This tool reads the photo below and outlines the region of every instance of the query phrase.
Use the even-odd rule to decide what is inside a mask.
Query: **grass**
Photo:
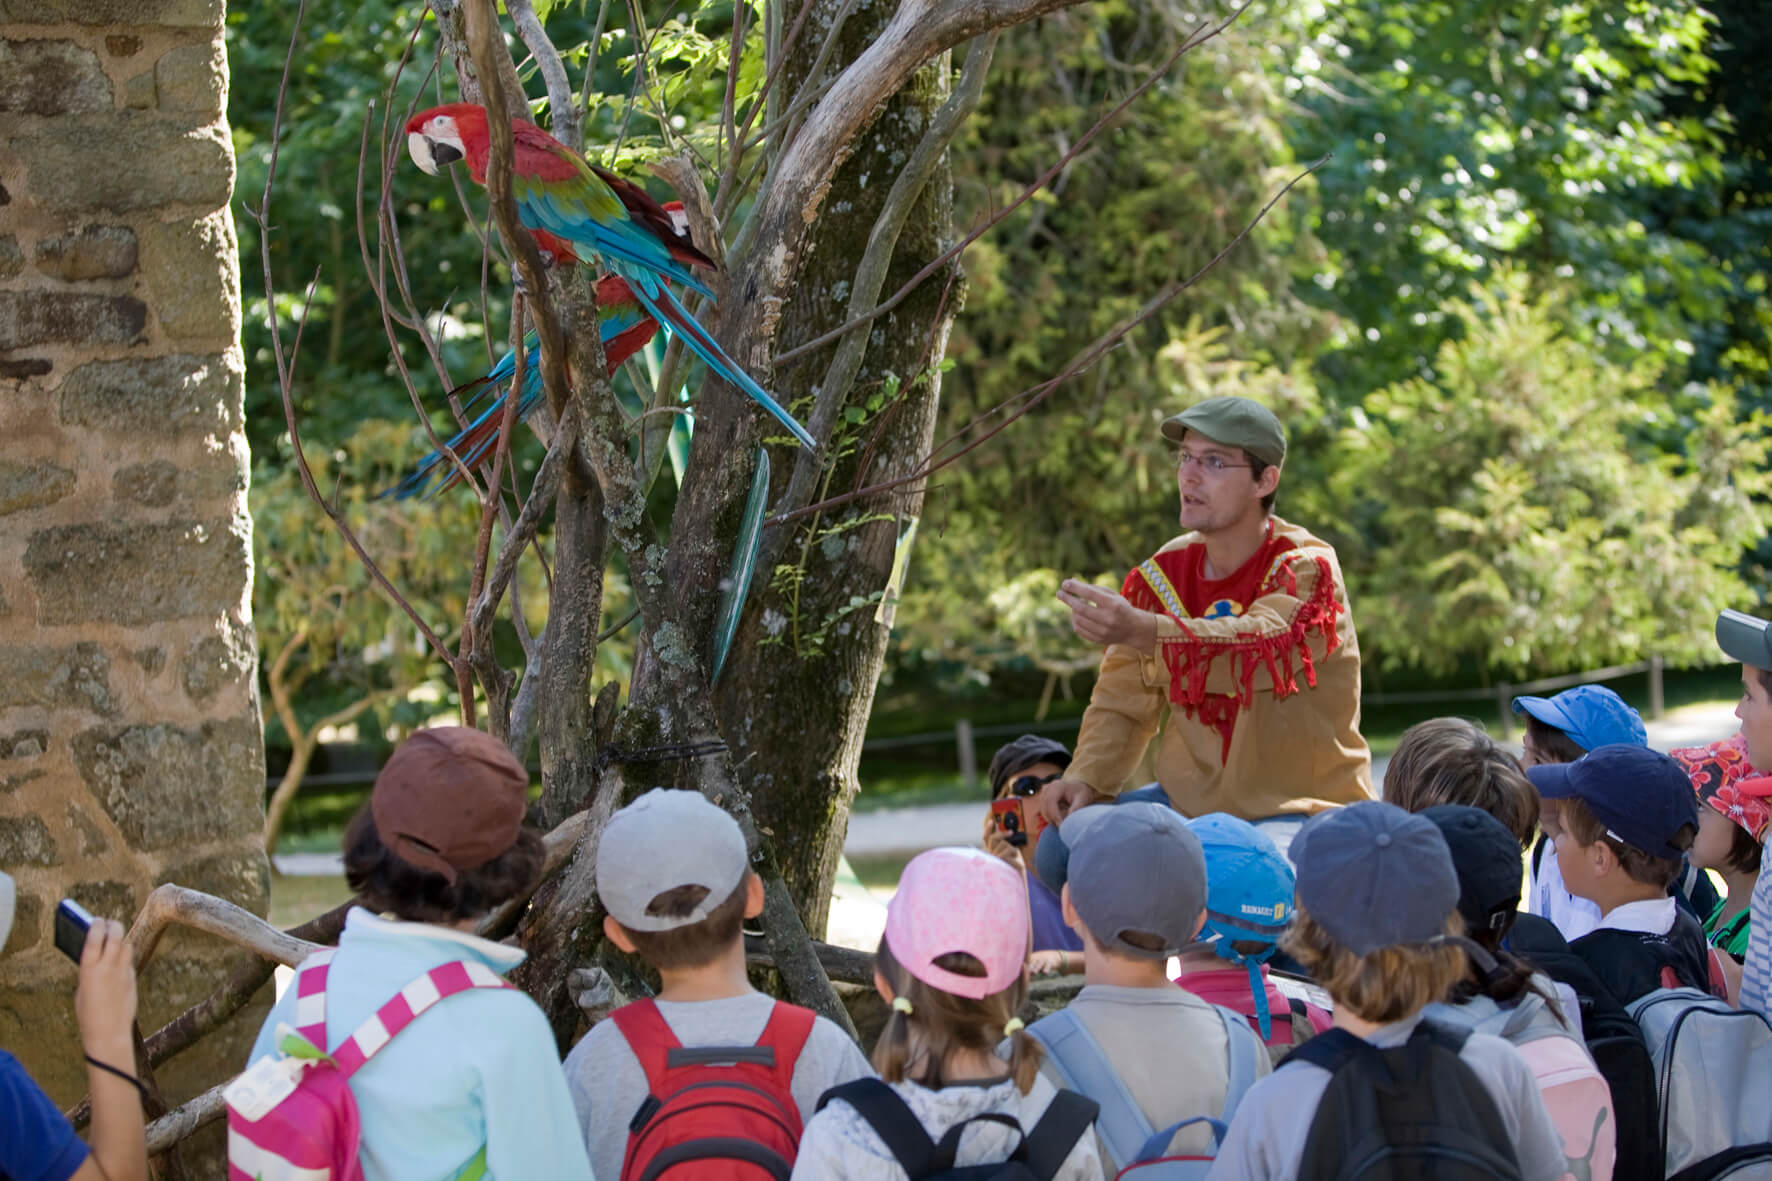
[[[280,875],[272,878],[268,922],[282,931],[328,912],[353,895],[341,875],[310,876]]]

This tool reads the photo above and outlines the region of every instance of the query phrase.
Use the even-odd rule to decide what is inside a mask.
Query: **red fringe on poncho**
[[[1316,687],[1316,669],[1308,640],[1313,632],[1324,637],[1326,656],[1339,646],[1337,619],[1346,610],[1336,599],[1333,571],[1327,557],[1314,557],[1318,576],[1309,598],[1301,603],[1284,633],[1233,639],[1203,638],[1192,632],[1186,619],[1176,619],[1182,635],[1161,639],[1159,649],[1171,676],[1169,700],[1188,716],[1219,731],[1227,759],[1239,710],[1253,705],[1255,675],[1265,668],[1278,701],[1299,691],[1294,663],[1295,655],[1308,687]],[[1121,592],[1136,607],[1174,617],[1138,569],[1129,574]],[[1257,597],[1281,593],[1297,597],[1298,583],[1293,554],[1286,554],[1262,583]],[[1211,694],[1205,689],[1214,659],[1228,657],[1240,692],[1234,694]],[[1180,553],[1172,550],[1164,559]]]

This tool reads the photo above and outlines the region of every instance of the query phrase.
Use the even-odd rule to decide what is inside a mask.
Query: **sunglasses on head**
[[[1006,795],[1025,798],[1036,796],[1045,785],[1062,777],[1062,771],[1046,776],[1022,775],[1010,781]]]

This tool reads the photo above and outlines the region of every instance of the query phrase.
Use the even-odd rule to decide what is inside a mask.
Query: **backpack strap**
[[[661,1087],[664,1074],[669,1067],[670,1054],[683,1048],[651,998],[642,998],[614,1010],[610,1015],[644,1073],[650,1094],[655,1094]]]
[[[342,1075],[348,1079],[407,1026],[442,999],[474,989],[509,989],[513,987],[484,964],[476,961],[455,961],[435,967],[410,983],[361,1024],[331,1055]]]
[[[1117,1164],[1122,1167],[1147,1158],[1144,1151],[1156,1131],[1097,1042],[1070,1009],[1062,1009],[1038,1021],[1026,1031],[1044,1045],[1065,1089],[1087,1095],[1100,1106],[1096,1126]]]
[[[1258,1040],[1242,1015],[1221,1006],[1215,1006],[1226,1031],[1227,1043],[1227,1088],[1224,1106],[1218,1118],[1225,1126],[1231,1122],[1242,1099],[1255,1082],[1258,1068],[1258,1054],[1266,1055],[1265,1044]]]
[[[1335,1027],[1295,1047],[1282,1060],[1276,1070],[1295,1063],[1304,1063],[1317,1066],[1333,1075],[1368,1045],[1364,1041],[1345,1029]]]
[[[300,1035],[323,1053],[327,1048],[325,992],[330,961],[336,953],[336,948],[327,947],[313,953],[298,966],[295,984],[296,994],[294,1025]]]
[[[1027,1133],[1022,1146],[1025,1150],[1025,1162],[1037,1181],[1053,1181],[1079,1140],[1088,1134],[1100,1111],[1098,1104],[1089,1098],[1069,1090],[1060,1090],[1033,1129]]]
[[[904,1170],[909,1181],[915,1181],[933,1172],[938,1147],[901,1097],[886,1083],[874,1076],[854,1080],[826,1091],[817,1104],[820,1111],[834,1099],[846,1103],[867,1123]]]
[[[815,1026],[816,1014],[809,1009],[778,1001],[773,1006],[771,1016],[756,1043],[757,1048],[766,1048],[771,1051],[771,1064],[783,1093],[790,1093],[797,1062]]]

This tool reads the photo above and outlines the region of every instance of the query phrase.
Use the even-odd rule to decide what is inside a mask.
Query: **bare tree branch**
[[[446,662],[450,659],[446,646],[407,599],[389,582],[345,521],[318,489],[307,461],[297,425],[292,394],[293,373],[319,273],[310,282],[289,356],[284,355],[271,259],[272,226],[269,219],[270,199],[276,175],[282,122],[289,80],[305,12],[306,0],[299,0],[288,53],[278,91],[271,133],[272,149],[258,209],[247,211],[259,227],[260,250],[273,356],[293,452],[305,490],[339,531],[377,585],[398,605]]]
[[[132,925],[128,936],[137,970],[149,960],[167,927],[176,923],[212,934],[252,950],[266,958],[290,966],[297,965],[319,946],[281,931],[231,902],[177,885],[167,884],[155,888]]]
[[[985,444],[1056,391],[1065,382],[1082,373],[1123,340],[1127,334],[1196,283],[1249,235],[1276,203],[1298,183],[1324,165],[1330,157],[1325,154],[1287,182],[1215,256],[1186,279],[1170,283],[1148,300],[1136,314],[1122,321],[1085,349],[1061,373],[1006,400],[1005,404],[1022,402],[1003,422],[950,455],[935,461],[933,455],[916,471],[902,477],[866,487],[771,517],[765,527],[783,524],[863,498],[880,495],[919,482]]]
[[[932,118],[915,150],[900,171],[876,219],[851,286],[850,307],[862,309],[832,359],[821,382],[807,426],[814,438],[821,441],[817,450],[801,450],[778,512],[796,506],[808,499],[826,456],[828,442],[866,353],[868,334],[862,329],[887,277],[902,229],[956,132],[977,106],[1000,33],[993,31],[972,40],[958,84]],[[765,559],[761,567],[769,569],[774,561]]]
[[[1099,119],[1042,174],[1014,199],[977,226],[957,243],[917,272],[892,296],[837,328],[783,352],[776,359],[777,367],[789,364],[826,345],[896,307],[927,279],[1059,176],[1101,132],[1113,124],[1126,109],[1166,75],[1180,58],[1225,31],[1247,8],[1247,1],[1217,25],[1202,25],[1193,30],[1146,79]]]
[[[579,114],[565,67],[560,55],[541,25],[530,0],[505,0],[505,5],[518,35],[535,60],[544,80],[548,94],[551,134],[577,152],[582,151],[582,133]],[[594,48],[590,56],[594,62],[596,54]]]

